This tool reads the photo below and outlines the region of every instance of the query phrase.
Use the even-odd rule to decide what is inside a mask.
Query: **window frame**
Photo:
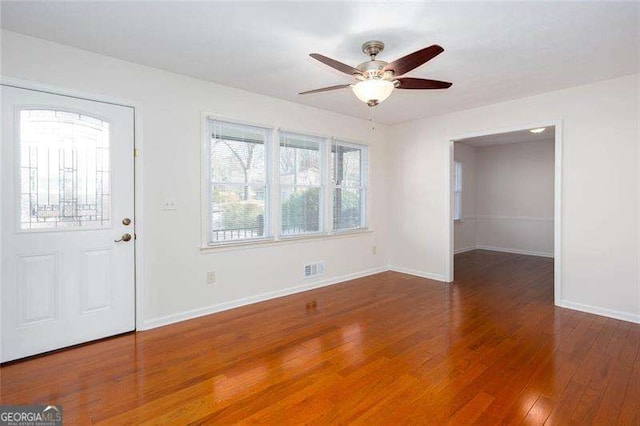
[[[204,118],[203,129],[203,167],[202,174],[203,198],[202,206],[203,218],[203,247],[216,247],[237,244],[246,244],[274,240],[272,213],[273,181],[271,175],[273,136],[273,127],[266,125],[246,122],[215,116],[208,115]],[[258,128],[265,130],[264,153],[265,168],[264,173],[264,184],[248,183],[226,183],[222,182],[214,183],[212,179],[211,148],[211,141],[213,133],[213,126],[215,122],[221,122],[233,125]],[[213,201],[211,197],[214,186],[246,187],[259,186],[264,186],[265,190],[263,235],[255,238],[248,238],[217,241],[213,240],[213,220],[212,213]]]
[[[453,218],[454,222],[462,222],[462,203],[463,181],[463,170],[462,161],[454,160],[453,192]]]
[[[296,128],[287,128],[272,124],[234,118],[214,113],[201,111],[201,240],[200,249],[202,253],[242,249],[274,244],[295,243],[327,238],[340,238],[372,232],[368,221],[369,201],[369,155],[370,145],[367,143]],[[209,124],[213,121],[220,121],[243,126],[257,127],[269,130],[269,135],[265,152],[266,169],[265,218],[265,227],[264,236],[260,238],[220,241],[213,241],[211,231],[211,181],[210,145],[211,129]],[[321,150],[321,179],[320,232],[285,235],[281,233],[281,192],[279,162],[280,150],[279,132],[292,133],[322,139]],[[361,149],[363,156],[361,167],[361,188],[363,200],[361,204],[361,224],[360,228],[333,229],[333,185],[331,173],[331,151],[334,141]]]
[[[331,232],[336,234],[340,233],[355,232],[369,229],[367,210],[368,202],[368,186],[369,160],[368,145],[353,142],[340,138],[331,138],[329,150],[329,157],[328,162],[331,163],[331,151],[333,147],[338,145],[352,148],[359,149],[361,154],[360,169],[360,186],[354,186],[336,185],[336,176],[331,175],[331,164],[327,165],[330,176],[331,184],[330,202],[331,220]],[[335,219],[334,214],[335,210],[334,199],[334,191],[339,187],[349,189],[358,189],[361,195],[360,208],[360,227],[348,228],[339,229],[335,228]]]
[[[278,201],[277,216],[279,218],[278,229],[278,239],[285,239],[303,238],[306,236],[314,236],[326,234],[327,230],[325,222],[326,215],[325,211],[326,195],[326,187],[325,183],[326,179],[328,164],[326,157],[326,146],[329,139],[326,137],[314,135],[308,133],[278,129],[277,132],[277,154],[276,156],[278,164],[277,171],[277,183]],[[280,163],[282,144],[282,134],[296,135],[313,139],[318,139],[319,166],[320,176],[320,183],[316,185],[282,184],[281,179]],[[282,198],[283,188],[290,188],[295,191],[298,188],[319,188],[319,217],[318,219],[319,227],[318,231],[305,232],[292,234],[285,234],[283,230],[282,211]]]

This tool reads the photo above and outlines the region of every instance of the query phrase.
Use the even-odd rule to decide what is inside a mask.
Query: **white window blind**
[[[461,206],[462,186],[462,163],[459,161],[455,161],[454,164],[454,220],[461,220],[462,218]]]
[[[333,227],[335,231],[366,228],[365,214],[368,165],[367,147],[340,141],[334,140],[331,149],[331,174],[333,185]]]
[[[281,226],[280,233],[284,236],[290,236],[322,232],[322,213],[323,197],[322,190],[323,174],[322,167],[323,138],[288,132],[279,132],[279,170]]]
[[[210,138],[208,147],[210,176],[209,195],[210,243],[247,240],[264,238],[270,235],[268,211],[269,199],[269,185],[267,159],[270,141],[271,129],[209,119]]]

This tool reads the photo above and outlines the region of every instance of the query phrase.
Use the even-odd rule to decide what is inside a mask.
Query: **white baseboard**
[[[475,250],[483,250],[500,252],[518,254],[528,255],[535,256],[552,258],[554,257],[553,253],[523,250],[511,248],[498,247],[481,245],[471,246],[458,249],[454,250],[454,254],[459,254]]]
[[[391,265],[381,267],[373,268],[359,272],[288,288],[280,290],[209,306],[144,321],[142,329],[138,327],[138,331],[148,330],[183,321],[247,305],[331,285],[337,284],[354,279],[376,274],[389,270],[447,283],[445,276]],[[589,313],[640,324],[640,315],[572,302],[562,299],[557,306]],[[477,249],[500,251],[507,250],[496,250],[482,246]],[[519,251],[518,254],[530,254]]]
[[[313,282],[280,290],[265,293],[218,304],[195,309],[165,316],[144,321],[142,328],[138,328],[138,331],[147,330],[215,313],[251,304],[306,291],[321,287],[327,286],[362,277],[387,271],[389,267],[383,266],[384,267],[374,268],[355,273]]]
[[[446,277],[443,275],[420,271],[410,269],[402,267],[394,266],[389,266],[389,270],[416,276],[429,279],[443,282],[447,282]]]
[[[546,252],[530,251],[511,248],[497,247],[481,245],[477,245],[475,249],[501,252],[528,255],[535,256],[553,258],[555,254]]]
[[[537,222],[553,222],[555,218],[551,217],[541,217],[519,216],[506,216],[484,215],[477,215],[473,217],[477,220],[482,220],[505,221],[514,221]]]
[[[561,307],[593,314],[635,323],[640,323],[640,315],[624,312],[588,305],[572,302],[566,300],[562,300],[556,305]]]
[[[476,246],[471,246],[467,247],[461,248],[455,250],[454,253],[454,254],[458,254],[467,252],[475,250],[479,247]]]

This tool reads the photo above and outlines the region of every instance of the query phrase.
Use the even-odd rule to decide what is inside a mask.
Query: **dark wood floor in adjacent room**
[[[450,285],[398,273],[389,272],[136,334],[131,334],[1,367],[1,404],[62,404],[66,424],[163,424],[260,422],[270,424],[334,423],[407,424],[494,424],[498,423],[640,425],[640,325],[553,307],[553,264],[551,259],[481,251],[456,256],[456,282]]]

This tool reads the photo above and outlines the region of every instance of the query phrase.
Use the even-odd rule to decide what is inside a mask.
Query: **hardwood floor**
[[[479,251],[456,255],[456,283],[449,285],[398,273],[389,272],[225,312],[145,332],[120,336],[112,339],[1,367],[1,404],[62,404],[65,424],[164,424],[260,422],[270,424],[336,423],[401,424],[604,424],[640,425],[640,325],[553,307],[552,259]]]

